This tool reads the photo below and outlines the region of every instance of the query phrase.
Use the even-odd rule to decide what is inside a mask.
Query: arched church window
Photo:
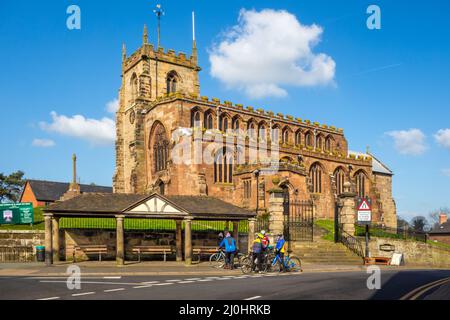
[[[138,79],[136,73],[133,73],[133,74],[130,81],[131,93],[131,100],[134,101],[135,101],[138,95]]]
[[[335,170],[334,175],[334,179],[335,183],[336,193],[338,195],[342,194],[344,190],[345,174],[344,170],[340,167],[339,167]]]
[[[213,129],[213,116],[211,112],[207,112],[206,114],[205,112],[204,127],[207,129]]]
[[[330,152],[332,148],[332,139],[331,137],[327,137],[325,141],[325,151]]]
[[[320,165],[316,163],[311,166],[309,174],[310,181],[312,185],[312,192],[315,193],[322,193],[322,177],[323,175],[322,168]]]
[[[248,123],[248,136],[251,138],[256,138],[255,127],[255,125],[252,121]]]
[[[308,146],[312,147],[313,145],[313,138],[312,133],[308,131],[305,135],[305,142],[306,146]]]
[[[225,114],[223,115],[221,115],[219,121],[219,130],[226,132],[228,130],[229,124],[228,116]]]
[[[236,117],[234,119],[233,117],[232,125],[232,129],[234,130],[238,130],[239,128],[240,122],[239,124],[239,119],[240,118]]]
[[[167,94],[174,93],[177,91],[177,87],[178,79],[176,72],[173,71],[168,73],[166,81],[167,90]]]
[[[366,175],[363,171],[360,171],[355,174],[356,190],[358,196],[363,198],[367,196],[368,195],[368,191],[366,187],[367,180],[367,176]]]
[[[287,128],[285,128],[282,133],[282,143],[289,143],[289,129]]]
[[[267,137],[267,132],[265,124],[260,124],[259,127],[258,131],[259,137],[261,141],[266,141]]]
[[[277,126],[273,126],[272,129],[272,133],[271,135],[272,143],[278,143],[280,139],[280,128]]]
[[[296,145],[300,145],[301,143],[301,131],[297,131],[295,135],[295,143]]]
[[[169,147],[169,141],[167,138],[166,131],[162,124],[158,124],[154,132],[153,148],[154,162],[154,167],[155,173],[167,169],[167,164],[169,155],[168,151]]]
[[[316,138],[316,149],[324,150],[323,149],[323,137],[322,135],[318,135]]]
[[[225,147],[217,152],[214,163],[214,183],[232,183],[233,167],[233,159],[231,153],[227,151]]]
[[[200,111],[196,110],[194,110],[191,114],[191,127],[201,128],[201,118]]]

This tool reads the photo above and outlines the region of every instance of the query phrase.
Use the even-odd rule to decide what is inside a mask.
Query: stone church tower
[[[143,147],[145,142],[144,131],[144,110],[148,110],[157,101],[174,93],[196,96],[200,95],[200,89],[198,73],[201,69],[198,65],[197,50],[195,40],[193,42],[192,55],[188,57],[181,51],[177,55],[173,49],[165,52],[163,47],[156,48],[148,42],[147,28],[144,26],[142,46],[128,58],[124,44],[122,51],[122,83],[119,93],[119,108],[116,115],[116,170],[113,180],[114,192],[123,193],[142,193],[147,191],[145,176],[145,151]]]

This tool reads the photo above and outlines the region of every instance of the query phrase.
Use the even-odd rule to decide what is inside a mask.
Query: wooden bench
[[[219,247],[215,246],[198,246],[193,248],[193,254],[203,255],[216,253],[217,252],[219,251]]]
[[[83,251],[86,254],[98,254],[99,258],[99,261],[102,261],[102,254],[106,254],[108,249],[106,245],[80,245],[78,246],[73,246],[73,260],[75,263],[76,259],[76,251],[79,250]]]
[[[141,259],[141,254],[163,254],[164,256],[164,262],[166,262],[166,258],[167,254],[172,254],[175,252],[172,246],[135,246],[132,248],[132,252],[136,254],[137,252],[138,256],[138,260],[140,263]]]
[[[365,257],[364,260],[364,264],[367,265],[389,265],[391,261],[391,258],[385,257]]]

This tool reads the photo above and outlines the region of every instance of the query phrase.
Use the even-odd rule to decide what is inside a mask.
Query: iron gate
[[[313,241],[314,222],[313,211],[313,205],[312,201],[302,201],[296,200],[287,202],[285,198],[284,209],[284,234],[288,241]]]

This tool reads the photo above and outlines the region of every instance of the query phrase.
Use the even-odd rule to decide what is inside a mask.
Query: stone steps
[[[303,263],[327,264],[358,265],[362,264],[363,259],[347,249],[344,245],[326,241],[324,240],[314,242],[295,242],[291,244],[291,249],[295,255],[296,255],[301,259]]]

